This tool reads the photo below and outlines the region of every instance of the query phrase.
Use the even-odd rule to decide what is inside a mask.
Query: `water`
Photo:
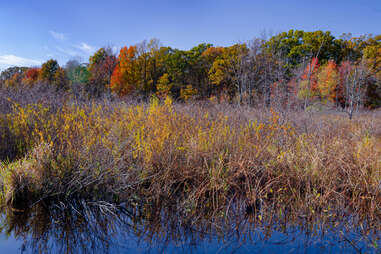
[[[190,216],[182,216],[177,209],[162,207],[122,205],[117,208],[106,203],[78,201],[68,204],[63,202],[56,204],[39,204],[27,211],[20,211],[9,209],[4,209],[1,219],[0,253],[154,253],[314,253],[381,253],[380,228],[379,221],[356,217],[352,215],[339,218],[332,215],[312,217],[273,214],[265,217],[261,217],[233,212],[230,216],[212,216],[201,211],[194,213]]]

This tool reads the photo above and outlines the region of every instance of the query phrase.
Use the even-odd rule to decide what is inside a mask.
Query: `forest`
[[[359,109],[374,109],[381,106],[381,36],[366,35],[354,37],[350,34],[344,34],[336,38],[328,31],[307,32],[299,30],[292,30],[266,38],[257,38],[245,43],[238,43],[231,46],[221,47],[203,43],[188,50],[181,50],[161,45],[160,40],[154,39],[129,46],[122,47],[118,55],[108,47],[101,48],[91,56],[88,63],[81,63],[76,60],[71,60],[62,67],[53,59],[47,61],[40,67],[29,68],[23,67],[11,67],[1,72],[0,83],[3,88],[22,86],[26,88],[41,83],[52,85],[58,90],[68,90],[77,96],[82,95],[92,98],[98,98],[110,93],[120,96],[129,96],[147,101],[153,96],[164,100],[168,95],[175,100],[184,102],[189,101],[212,100],[243,105],[278,108],[293,110],[307,110],[336,109],[347,112],[350,117]]]

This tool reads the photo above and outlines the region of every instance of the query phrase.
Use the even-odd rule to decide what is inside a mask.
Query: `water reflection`
[[[21,253],[263,253],[380,253],[380,220],[351,215],[343,211],[326,214],[315,214],[314,217],[288,213],[287,209],[281,210],[255,212],[248,213],[247,209],[240,206],[231,207],[228,213],[222,214],[213,214],[203,211],[183,211],[172,206],[126,203],[116,206],[103,202],[76,201],[62,202],[51,204],[41,202],[28,210],[20,211],[5,207],[1,219],[1,233],[15,237]]]

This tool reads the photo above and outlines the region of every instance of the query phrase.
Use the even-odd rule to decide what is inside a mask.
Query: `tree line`
[[[40,67],[29,68],[23,67],[11,67],[1,73],[0,82],[2,87],[13,87],[21,85],[32,86],[39,83],[51,84],[59,89],[72,89],[79,86],[89,97],[99,97],[106,93],[114,93],[120,96],[138,96],[146,99],[153,95],[163,99],[168,96],[181,101],[208,99],[233,103],[307,109],[316,105],[327,105],[344,109],[351,114],[360,107],[376,108],[381,106],[381,36],[366,35],[354,37],[350,34],[344,34],[336,39],[329,31],[320,31],[307,32],[299,30],[291,30],[266,38],[256,38],[250,41],[225,47],[220,47],[205,43],[200,44],[188,50],[181,50],[161,45],[160,40],[154,39],[129,46],[122,47],[118,54],[106,47],[101,48],[90,57],[88,64],[72,60],[62,67],[53,59],[47,61]]]

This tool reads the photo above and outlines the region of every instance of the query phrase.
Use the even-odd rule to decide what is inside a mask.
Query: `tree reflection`
[[[81,200],[67,202],[49,203],[40,202],[30,209],[23,211],[19,211],[9,208],[4,208],[2,217],[1,231],[9,235],[13,234],[17,239],[22,239],[24,243],[23,251],[27,253],[117,253],[121,251],[134,253],[138,247],[142,252],[161,253],[176,253],[181,252],[188,253],[217,252],[228,253],[237,251],[238,253],[255,251],[256,252],[287,249],[295,253],[303,252],[317,248],[322,248],[324,252],[337,252],[341,251],[357,253],[370,253],[379,251],[381,225],[380,220],[374,218],[370,219],[349,213],[345,209],[334,212],[316,214],[312,217],[294,213],[284,207],[282,209],[263,210],[263,207],[253,212],[241,205],[232,205],[227,213],[213,214],[206,210],[190,211],[185,211],[174,206],[159,204],[150,204],[124,203],[117,206],[104,202],[93,202]]]

